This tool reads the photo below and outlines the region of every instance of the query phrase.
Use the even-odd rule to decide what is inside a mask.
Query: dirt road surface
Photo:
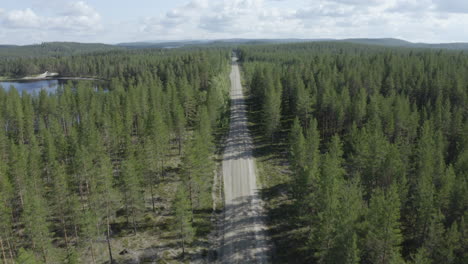
[[[253,145],[247,125],[246,107],[241,85],[239,69],[236,58],[232,59],[232,68],[230,76],[231,82],[231,119],[229,135],[227,141],[222,163],[225,199],[225,206],[224,219],[222,227],[222,232],[223,236],[219,259],[221,263],[269,263],[269,244],[265,223],[265,215],[259,195],[256,180],[256,172],[254,160],[252,154]]]

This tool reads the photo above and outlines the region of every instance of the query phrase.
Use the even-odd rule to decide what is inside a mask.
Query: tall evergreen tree
[[[400,218],[400,202],[397,190],[397,185],[393,184],[388,190],[377,189],[373,194],[370,201],[370,205],[367,218],[368,224],[368,232],[366,236],[366,251],[368,255],[368,261],[371,263],[402,263],[400,249],[402,241],[399,218]]]
[[[136,161],[132,153],[129,158],[122,163],[121,186],[123,201],[126,211],[127,219],[127,223],[130,224],[129,219],[131,216],[131,223],[134,234],[136,234],[137,230],[137,224],[136,220],[141,212],[144,210],[144,201],[142,184],[140,170],[137,168]]]
[[[270,76],[268,76],[264,89],[265,89],[265,96],[262,109],[262,118],[264,123],[265,131],[266,135],[273,140],[275,133],[279,130],[280,126],[281,112],[281,87],[276,88],[273,83]]]
[[[183,185],[178,188],[174,201],[173,208],[175,216],[175,223],[174,228],[177,233],[181,243],[183,257],[185,254],[185,250],[186,246],[192,242],[194,238],[194,229],[192,225],[191,219],[193,218],[189,198],[184,186]]]

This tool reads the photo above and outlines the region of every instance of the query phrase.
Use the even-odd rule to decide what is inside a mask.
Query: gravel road
[[[232,58],[232,68],[230,76],[231,82],[231,119],[229,135],[227,139],[222,165],[224,186],[225,204],[224,220],[222,227],[223,238],[219,258],[221,263],[268,263],[269,248],[269,244],[265,223],[265,214],[258,192],[256,180],[256,172],[254,160],[252,154],[252,141],[247,126],[246,106],[241,85],[239,69],[236,58]]]

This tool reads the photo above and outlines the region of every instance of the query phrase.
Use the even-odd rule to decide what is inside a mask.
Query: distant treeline
[[[47,43],[28,45],[23,46],[9,45],[0,45],[0,58],[22,58],[45,57],[55,57],[62,56],[75,55],[96,52],[104,52],[112,50],[120,50],[124,49],[121,47],[110,45],[95,43],[86,43],[64,42],[45,42]]]

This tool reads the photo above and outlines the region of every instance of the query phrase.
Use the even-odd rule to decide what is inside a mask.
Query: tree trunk
[[[111,247],[110,238],[110,227],[109,218],[108,216],[106,217],[107,227],[106,238],[108,246],[109,256],[110,260],[110,264],[114,264],[113,259]]]
[[[185,242],[183,229],[183,225],[181,225],[181,230],[182,246],[182,258],[186,257],[185,256]]]
[[[47,254],[45,249],[43,245],[41,248],[42,248],[44,263],[48,264],[46,263],[48,263],[47,258]]]
[[[96,262],[94,252],[94,248],[93,243],[91,238],[90,240],[90,248],[92,260],[93,264],[97,263]]]
[[[192,224],[194,220],[193,217],[194,212],[193,205],[192,188],[192,178],[190,174],[189,177],[189,193],[190,199],[191,213],[192,211],[191,218],[191,222]]]
[[[154,182],[150,181],[150,189],[151,197],[152,207],[152,211],[155,212],[155,207],[154,196],[153,183]]]
[[[181,140],[182,142],[180,135],[178,138],[178,155],[181,155],[181,147],[182,143]]]
[[[160,167],[161,171],[160,172],[162,180],[164,181],[165,176],[164,173],[164,162],[165,161],[161,160],[161,169]]]
[[[11,259],[13,260],[14,258],[14,256],[11,244],[10,244],[9,240],[7,240],[7,244],[9,248],[9,254]]]
[[[65,243],[67,249],[69,248],[68,235],[67,237],[66,223],[63,215],[61,218],[61,220],[62,228],[64,233],[64,237]]]
[[[137,231],[137,229],[135,217],[135,212],[133,207],[132,210],[132,222],[134,235],[136,235]]]
[[[78,228],[76,222],[74,225],[74,233],[76,241],[75,243],[78,243],[79,241]]]
[[[6,255],[3,244],[3,241],[1,237],[0,238],[0,245],[2,253],[3,259],[5,264],[7,264]]]
[[[125,209],[126,223],[127,227],[128,226],[130,222],[129,219],[129,212],[128,205],[127,196],[127,192],[124,192]]]

